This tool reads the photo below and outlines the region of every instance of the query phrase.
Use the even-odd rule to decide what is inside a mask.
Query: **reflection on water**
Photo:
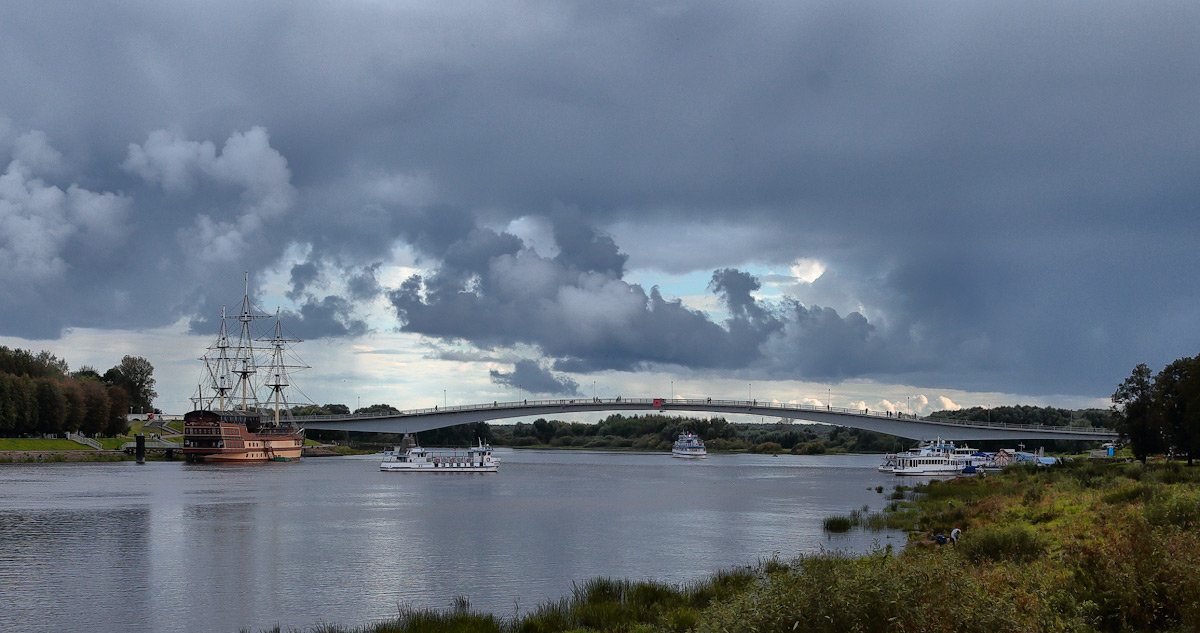
[[[867,504],[878,510],[895,478],[875,471],[876,456],[802,457],[716,454],[703,461],[675,460],[664,454],[557,451],[499,451],[504,463],[497,474],[381,473],[377,457],[307,459],[297,463],[229,467],[173,463],[53,464],[7,465],[0,469],[0,630],[239,631],[273,627],[307,629],[324,622],[356,626],[395,614],[399,605],[444,608],[457,596],[467,596],[474,607],[505,616],[563,596],[573,583],[599,576],[684,582],[775,555],[786,557],[823,548],[865,551],[893,535],[857,532],[831,537],[821,531],[823,518]]]

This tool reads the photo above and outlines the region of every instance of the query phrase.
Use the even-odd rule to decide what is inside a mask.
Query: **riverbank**
[[[1200,470],[1171,463],[1155,466],[1079,462],[1056,468],[1015,468],[1000,474],[936,481],[893,493],[897,499],[889,511],[909,515],[916,525],[903,552],[887,547],[861,557],[827,554],[761,562],[755,567],[727,571],[688,586],[597,579],[576,587],[569,598],[540,606],[528,614],[509,618],[473,611],[467,597],[458,598],[452,611],[404,611],[394,620],[365,628],[321,627],[323,633],[359,631],[366,633],[464,631],[501,633],[566,631],[717,632],[891,631],[970,632],[1191,631],[1200,620],[1200,588],[1193,579],[1200,564]],[[962,530],[958,544],[938,545],[934,536],[957,528]]]
[[[134,455],[123,450],[80,448],[63,448],[58,445],[67,440],[19,440],[23,444],[28,444],[36,446],[19,450],[0,450],[0,464],[85,462],[131,461],[135,459]],[[304,447],[303,457],[322,457],[369,454],[374,451],[364,451],[338,445],[311,444]],[[161,448],[147,452],[147,459],[154,461],[182,461],[182,453],[176,452],[173,459],[168,460]],[[36,447],[37,444],[46,444],[49,448]],[[130,442],[135,440],[126,439]]]
[[[108,450],[82,449],[80,450],[38,450],[0,451],[0,464],[9,463],[74,462],[89,462],[120,461],[135,459],[119,450]]]

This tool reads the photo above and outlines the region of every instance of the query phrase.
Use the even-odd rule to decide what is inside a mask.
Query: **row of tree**
[[[1027,405],[980,407],[935,411],[929,416],[960,420],[1023,425],[1033,425],[1112,428],[1115,422],[1112,410],[1098,409],[1072,410],[1054,407],[1042,407]],[[1038,442],[1038,446],[1052,452],[1070,453],[1088,450],[1095,447],[1095,441],[1044,440]],[[1012,447],[1009,441],[981,441],[972,443],[973,447],[983,450],[995,450]]]
[[[1134,456],[1143,462],[1152,454],[1166,453],[1185,457],[1190,466],[1200,449],[1200,356],[1175,360],[1155,375],[1144,363],[1136,366],[1113,394],[1116,428],[1129,443]]]
[[[145,358],[125,356],[120,363],[102,374],[87,366],[71,374],[67,363],[46,351],[37,353],[0,346],[0,436],[20,436],[77,432],[92,435],[115,435],[125,432],[128,427],[126,414],[132,409],[151,413],[153,400],[157,395],[154,389],[153,367]]]

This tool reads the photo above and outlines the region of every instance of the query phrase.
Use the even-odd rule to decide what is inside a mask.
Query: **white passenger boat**
[[[909,451],[895,454],[891,471],[897,475],[935,475],[958,474],[969,468],[973,473],[975,467],[982,466],[990,457],[966,446],[957,446],[952,442],[944,442],[940,438],[931,442],[924,443]],[[879,468],[884,470],[886,463]]]
[[[406,447],[400,446],[383,453],[383,459],[380,464],[380,470],[388,472],[452,472],[459,473],[482,472],[497,472],[501,460],[493,455],[491,445],[485,445],[480,442],[478,446],[464,449],[428,449],[418,446]]]
[[[705,458],[707,455],[705,446],[702,440],[694,434],[690,433],[680,434],[678,439],[674,444],[672,450],[672,456],[676,457],[693,459],[698,458]]]

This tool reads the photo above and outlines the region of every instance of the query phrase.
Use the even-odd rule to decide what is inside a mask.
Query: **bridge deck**
[[[615,397],[509,401],[417,409],[388,414],[302,416],[295,419],[309,429],[396,433],[415,432],[482,421],[596,411],[688,411],[777,417],[860,428],[917,440],[940,438],[951,440],[1000,440],[1045,439],[1111,441],[1119,438],[1115,431],[1106,428],[1008,424],[931,418],[890,412],[747,400],[644,398]]]

